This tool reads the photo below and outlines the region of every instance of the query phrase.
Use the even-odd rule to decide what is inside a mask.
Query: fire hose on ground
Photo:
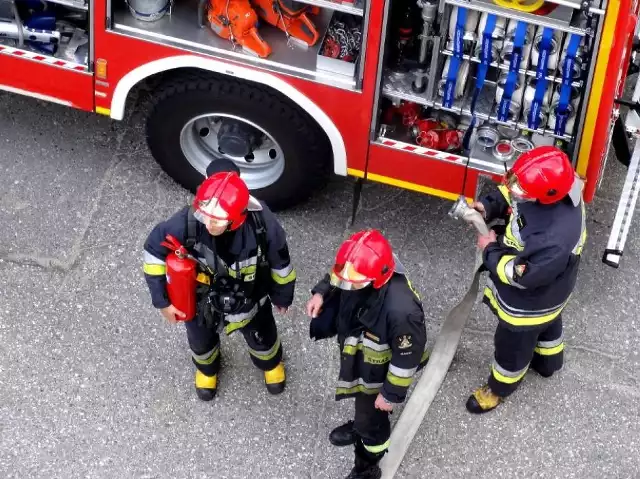
[[[390,440],[391,444],[389,451],[382,460],[380,464],[383,479],[390,479],[394,477],[414,436],[419,428],[426,413],[442,384],[445,378],[458,346],[461,334],[474,306],[479,289],[480,267],[482,263],[482,254],[479,249],[476,254],[475,272],[470,286],[463,298],[449,313],[444,321],[426,366],[392,432]],[[481,235],[489,235],[489,229],[480,213],[468,205],[465,199],[462,195],[450,210],[449,215],[455,219],[460,219],[473,226]]]

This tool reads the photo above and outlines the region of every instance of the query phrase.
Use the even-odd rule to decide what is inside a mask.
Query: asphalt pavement
[[[352,450],[329,445],[328,431],[351,417],[353,402],[333,400],[339,359],[334,341],[311,342],[303,309],[310,288],[324,273],[337,246],[349,231],[351,180],[336,177],[325,190],[303,206],[278,214],[287,232],[298,276],[295,304],[286,315],[277,317],[285,351],[288,380],[286,392],[276,398],[267,394],[261,374],[252,365],[240,334],[222,339],[223,366],[218,396],[211,404],[198,401],[193,390],[193,371],[183,326],[166,324],[152,307],[141,269],[142,243],[153,225],[182,207],[192,197],[161,171],[145,148],[142,115],[132,109],[123,122],[23,97],[0,93],[0,478],[137,478],[343,478],[352,466]],[[397,476],[404,478],[604,478],[637,478],[640,474],[640,293],[640,213],[634,223],[620,269],[615,270],[601,263],[625,170],[611,159],[596,201],[587,208],[589,237],[577,289],[565,315],[566,366],[549,380],[530,372],[518,392],[496,410],[480,417],[470,415],[463,406],[470,392],[485,381],[492,356],[494,319],[478,301],[448,375],[421,426]],[[367,184],[356,226],[381,228],[396,249],[425,303],[431,345],[446,313],[461,298],[471,278],[475,239],[471,230],[446,216],[450,202],[377,184]]]

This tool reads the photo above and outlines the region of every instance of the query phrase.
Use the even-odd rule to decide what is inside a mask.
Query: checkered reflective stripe
[[[34,52],[19,49],[3,45],[0,45],[0,54],[18,57],[40,62],[66,69],[77,71],[88,71],[87,66],[53,57],[44,55]]]
[[[381,144],[392,148],[433,158],[455,162],[466,162],[466,158],[461,156],[445,152],[443,152],[419,146],[380,137],[377,141]]]

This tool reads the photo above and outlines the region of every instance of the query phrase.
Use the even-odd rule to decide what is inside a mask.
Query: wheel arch
[[[330,143],[333,154],[333,170],[336,175],[347,176],[346,148],[341,133],[333,122],[321,108],[298,90],[277,76],[265,72],[254,70],[238,65],[225,63],[220,61],[188,55],[179,55],[156,60],[142,65],[127,73],[117,84],[112,97],[110,111],[110,118],[121,121],[124,117],[125,106],[129,93],[139,83],[152,76],[166,71],[182,69],[199,69],[241,79],[246,81],[265,85],[281,93],[308,113],[324,131]]]

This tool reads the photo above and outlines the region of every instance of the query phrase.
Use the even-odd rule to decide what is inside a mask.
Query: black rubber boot
[[[356,438],[354,428],[353,430],[354,421],[349,421],[344,424],[333,429],[329,435],[329,439],[332,445],[340,447],[354,444]]]
[[[379,459],[373,461],[369,459],[359,456],[356,452],[354,467],[346,478],[347,479],[380,479],[382,475],[382,471],[378,465]]]
[[[545,378],[549,378],[553,376],[554,372],[552,371],[548,371],[541,368],[539,369],[533,365],[531,367],[536,373]]]
[[[196,388],[196,393],[199,399],[203,401],[210,401],[214,399],[216,395],[216,390],[214,389],[210,389]]]
[[[346,479],[380,479],[382,475],[382,472],[378,465],[384,454],[385,453],[373,454],[367,451],[361,441],[358,441],[354,448],[355,455],[354,466],[350,473]]]
[[[550,371],[549,368],[541,364],[537,357],[534,356],[529,369],[533,369],[536,373],[545,378],[549,378],[554,375],[554,371]]]

